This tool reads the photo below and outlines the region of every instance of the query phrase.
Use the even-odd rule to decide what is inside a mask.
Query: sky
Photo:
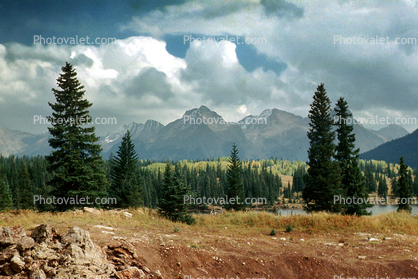
[[[410,132],[418,128],[418,6],[416,1],[360,1],[208,0],[151,1],[137,0],[88,1],[72,0],[1,0],[0,6],[0,127],[37,134],[46,131],[45,117],[53,113],[47,102],[56,102],[51,88],[57,88],[57,79],[67,61],[77,70],[79,80],[86,90],[85,98],[93,103],[89,113],[102,124],[96,124],[96,134],[103,135],[131,122],[143,123],[150,118],[165,125],[181,117],[185,111],[205,105],[230,121],[237,121],[248,115],[259,115],[263,110],[275,108],[307,117],[314,92],[320,83],[324,84],[333,107],[340,97],[344,97],[355,118],[369,128],[377,130],[392,123],[399,124]]]

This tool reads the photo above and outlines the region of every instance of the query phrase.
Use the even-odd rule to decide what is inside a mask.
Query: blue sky
[[[94,117],[113,117],[118,119],[118,124],[97,126],[98,134],[104,134],[132,121],[143,123],[150,118],[166,124],[180,117],[187,110],[204,104],[229,120],[239,120],[249,114],[260,114],[264,109],[277,108],[306,117],[317,85],[323,82],[333,103],[341,96],[345,97],[356,118],[386,118],[393,122],[399,119],[410,124],[401,125],[411,132],[418,127],[412,120],[418,118],[416,107],[418,100],[418,52],[416,40],[418,36],[418,11],[416,1],[323,1],[235,0],[215,1],[203,0],[167,1],[48,1],[19,1],[3,0],[0,4],[0,127],[39,133],[46,130],[46,125],[34,124],[34,116],[46,116],[52,114],[47,101],[54,101],[51,88],[55,87],[60,68],[68,61],[76,66],[80,82],[86,86],[86,97],[94,103],[91,112]],[[112,44],[77,45],[67,44],[34,44],[34,36],[65,39],[90,36],[91,40],[113,38],[117,40]],[[389,123],[365,125],[373,129],[379,129]],[[403,39],[409,43],[393,44],[395,38]],[[373,38],[383,39],[385,43],[370,43]],[[237,43],[229,38],[237,38],[242,43]],[[195,38],[192,43],[185,38]]]

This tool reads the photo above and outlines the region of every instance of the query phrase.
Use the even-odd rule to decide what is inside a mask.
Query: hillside
[[[412,133],[401,138],[390,141],[379,146],[374,149],[364,153],[360,155],[360,159],[372,160],[370,159],[379,160],[383,160],[389,163],[399,163],[400,157],[404,157],[405,164],[409,165],[412,168],[418,168],[418,129]]]

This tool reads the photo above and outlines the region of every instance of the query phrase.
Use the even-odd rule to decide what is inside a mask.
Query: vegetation
[[[246,197],[268,197],[272,194],[268,201],[273,200],[277,203],[290,195],[291,199],[296,199],[301,192],[295,191],[297,180],[292,180],[298,172],[306,173],[306,165],[299,161],[292,162],[273,160],[242,161],[242,177]],[[183,183],[189,187],[193,196],[203,196],[204,192],[206,196],[217,197],[225,197],[226,173],[229,158],[219,158],[212,161],[191,161],[187,160],[170,163],[176,165],[183,178]],[[45,157],[40,156],[32,157],[4,157],[0,156],[0,177],[8,186],[12,194],[14,209],[19,209],[16,205],[19,188],[19,179],[23,161],[26,164],[32,185],[33,195],[39,195],[45,197],[50,193],[50,187],[47,183],[51,175],[47,167],[48,163]],[[144,207],[158,208],[161,197],[164,170],[166,163],[144,160],[138,160],[136,170],[140,174],[143,203]],[[362,173],[367,165],[378,182],[385,176],[388,183],[388,196],[394,198],[398,196],[392,193],[392,180],[399,177],[399,165],[390,164],[380,161],[367,161],[360,160],[359,165]],[[54,210],[54,206],[37,202],[34,208],[38,210]],[[108,180],[112,180],[110,176],[112,158],[109,158],[104,167]],[[410,181],[412,185],[418,185],[414,170],[414,175]],[[198,209],[191,205],[190,209]],[[269,207],[274,205],[268,203]],[[285,176],[280,174],[285,172]],[[14,188],[10,187],[14,184]]]
[[[339,120],[336,124],[337,127],[336,132],[338,143],[336,149],[335,159],[339,162],[341,170],[341,183],[344,193],[344,197],[361,199],[364,201],[368,201],[368,193],[365,187],[365,180],[358,163],[359,149],[355,149],[355,135],[353,132],[353,126],[346,123],[348,119],[352,119],[352,115],[348,108],[347,102],[342,97],[337,101],[335,110],[336,112],[336,116]],[[371,215],[366,209],[372,205],[367,202],[362,203],[348,203],[344,204],[344,214],[355,215]]]
[[[134,148],[135,147],[131,140],[130,132],[128,130],[123,138],[116,156],[110,160],[110,181],[109,196],[117,199],[117,203],[113,206],[125,208],[132,207],[137,207],[141,205],[141,189],[139,172],[137,168],[138,160],[138,156]]]
[[[188,206],[189,204],[185,202],[185,196],[190,194],[188,187],[184,183],[181,174],[177,168],[174,173],[174,176],[171,168],[171,164],[167,160],[166,168],[164,174],[164,178],[162,192],[162,196],[160,206],[160,213],[164,216],[173,221],[177,221],[184,222],[188,224],[193,224],[195,220],[187,213]]]
[[[13,208],[13,200],[12,193],[7,182],[1,179],[1,176],[0,179],[0,211],[6,211]]]
[[[343,211],[343,205],[334,202],[334,196],[344,196],[341,184],[341,171],[339,163],[334,160],[335,145],[334,144],[335,134],[333,130],[333,120],[331,117],[331,103],[325,91],[324,84],[320,84],[314,94],[313,101],[308,116],[310,120],[310,128],[308,132],[308,137],[310,141],[310,147],[308,151],[308,163],[309,167],[305,183],[306,185],[303,191],[303,198],[307,205],[307,212],[318,211],[340,212]]]
[[[55,104],[48,102],[53,111],[52,116],[48,117],[53,126],[48,128],[52,137],[48,140],[50,145],[53,149],[52,154],[47,157],[49,169],[52,174],[52,179],[48,182],[52,188],[52,194],[58,198],[64,198],[73,200],[83,198],[93,201],[97,198],[106,196],[107,186],[107,182],[103,168],[104,162],[100,155],[101,147],[97,142],[99,139],[94,132],[96,127],[82,127],[92,122],[88,110],[92,105],[88,100],[82,99],[85,93],[84,88],[77,79],[77,74],[71,65],[67,62],[57,80],[59,86],[62,90],[52,89],[57,102]],[[60,202],[62,203],[56,203],[55,208],[59,210],[67,210],[75,207],[75,203]]]
[[[399,185],[399,200],[398,211],[406,211],[410,213],[411,213],[412,209],[410,205],[409,204],[409,200],[412,196],[412,191],[407,171],[408,166],[404,164],[404,159],[402,156],[400,159],[400,176],[398,181]]]
[[[235,199],[235,202],[228,202],[224,205],[227,210],[233,209],[236,211],[245,209],[246,206],[244,202],[244,187],[241,174],[242,174],[241,162],[238,156],[238,150],[234,142],[232,149],[228,167],[226,175],[227,179],[227,190],[226,188],[227,199]]]

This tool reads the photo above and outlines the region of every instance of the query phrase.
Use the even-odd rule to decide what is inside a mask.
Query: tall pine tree
[[[226,192],[228,200],[234,197],[235,201],[230,203],[228,202],[224,205],[225,209],[229,210],[233,209],[236,211],[245,209],[244,196],[244,185],[242,180],[241,173],[242,168],[239,156],[238,155],[239,152],[235,143],[234,143],[231,151],[231,155],[229,159],[229,163],[226,174],[227,178],[227,183]]]
[[[333,120],[330,114],[331,110],[330,106],[331,102],[327,95],[323,84],[320,84],[314,94],[309,115],[310,122],[309,124],[310,128],[307,134],[310,141],[310,147],[308,151],[308,170],[305,183],[306,185],[303,191],[303,197],[307,205],[307,212],[319,211],[341,212],[344,206],[338,203],[334,203],[334,196],[343,196],[343,192],[341,186],[341,178],[340,176],[341,170],[338,162],[334,160],[335,146],[334,144],[335,134],[333,130]]]
[[[53,111],[52,116],[48,117],[53,126],[48,128],[52,137],[48,140],[50,145],[55,150],[47,157],[49,164],[49,169],[53,174],[50,184],[53,188],[53,195],[59,198],[89,198],[89,202],[94,204],[96,198],[106,196],[107,186],[107,181],[105,177],[103,158],[100,156],[101,146],[96,142],[100,139],[94,133],[96,127],[83,127],[88,123],[92,124],[88,109],[93,105],[88,100],[82,99],[85,93],[84,88],[77,79],[77,74],[72,65],[67,62],[57,80],[58,86],[62,90],[52,89],[57,102],[55,104],[48,102]],[[64,210],[76,207],[77,205],[63,203],[55,206],[59,210]]]
[[[127,208],[128,207],[138,207],[141,203],[141,186],[139,173],[137,172],[138,157],[131,139],[130,131],[128,130],[122,139],[122,142],[117,153],[117,155],[112,158],[110,171],[111,183],[109,190],[109,196],[117,199],[117,207]]]
[[[355,149],[355,135],[353,132],[353,126],[347,123],[352,123],[352,115],[348,108],[347,102],[342,97],[337,101],[335,110],[338,121],[335,123],[338,142],[336,149],[335,159],[339,162],[341,170],[341,185],[343,188],[344,193],[347,198],[361,200],[364,202],[360,203],[356,202],[344,204],[344,213],[350,215],[370,215],[370,212],[365,211],[367,208],[372,206],[368,201],[368,196],[365,185],[365,180],[359,166],[358,160],[359,154],[359,149]]]
[[[184,222],[188,224],[193,224],[195,220],[186,212],[190,204],[185,203],[184,199],[186,195],[190,194],[190,189],[185,185],[183,181],[184,179],[177,167],[174,176],[171,168],[171,164],[167,160],[166,167],[164,174],[163,185],[162,197],[161,201],[159,205],[159,210],[161,214],[173,221],[177,221]]]
[[[386,177],[384,175],[380,181],[379,180],[378,189],[378,196],[382,198],[386,198],[388,195],[388,186],[386,181]]]
[[[407,168],[408,170],[408,166],[404,164],[404,159],[402,156],[400,159],[400,169],[399,174],[400,174],[398,182],[399,184],[399,200],[398,211],[405,211],[410,213],[412,210],[411,206],[409,204],[409,200],[412,196],[411,186],[410,186],[408,173]]]
[[[19,179],[19,194],[20,192],[19,207],[21,209],[32,209],[35,207],[34,202],[33,186],[32,183],[25,161],[23,161],[21,167]]]

